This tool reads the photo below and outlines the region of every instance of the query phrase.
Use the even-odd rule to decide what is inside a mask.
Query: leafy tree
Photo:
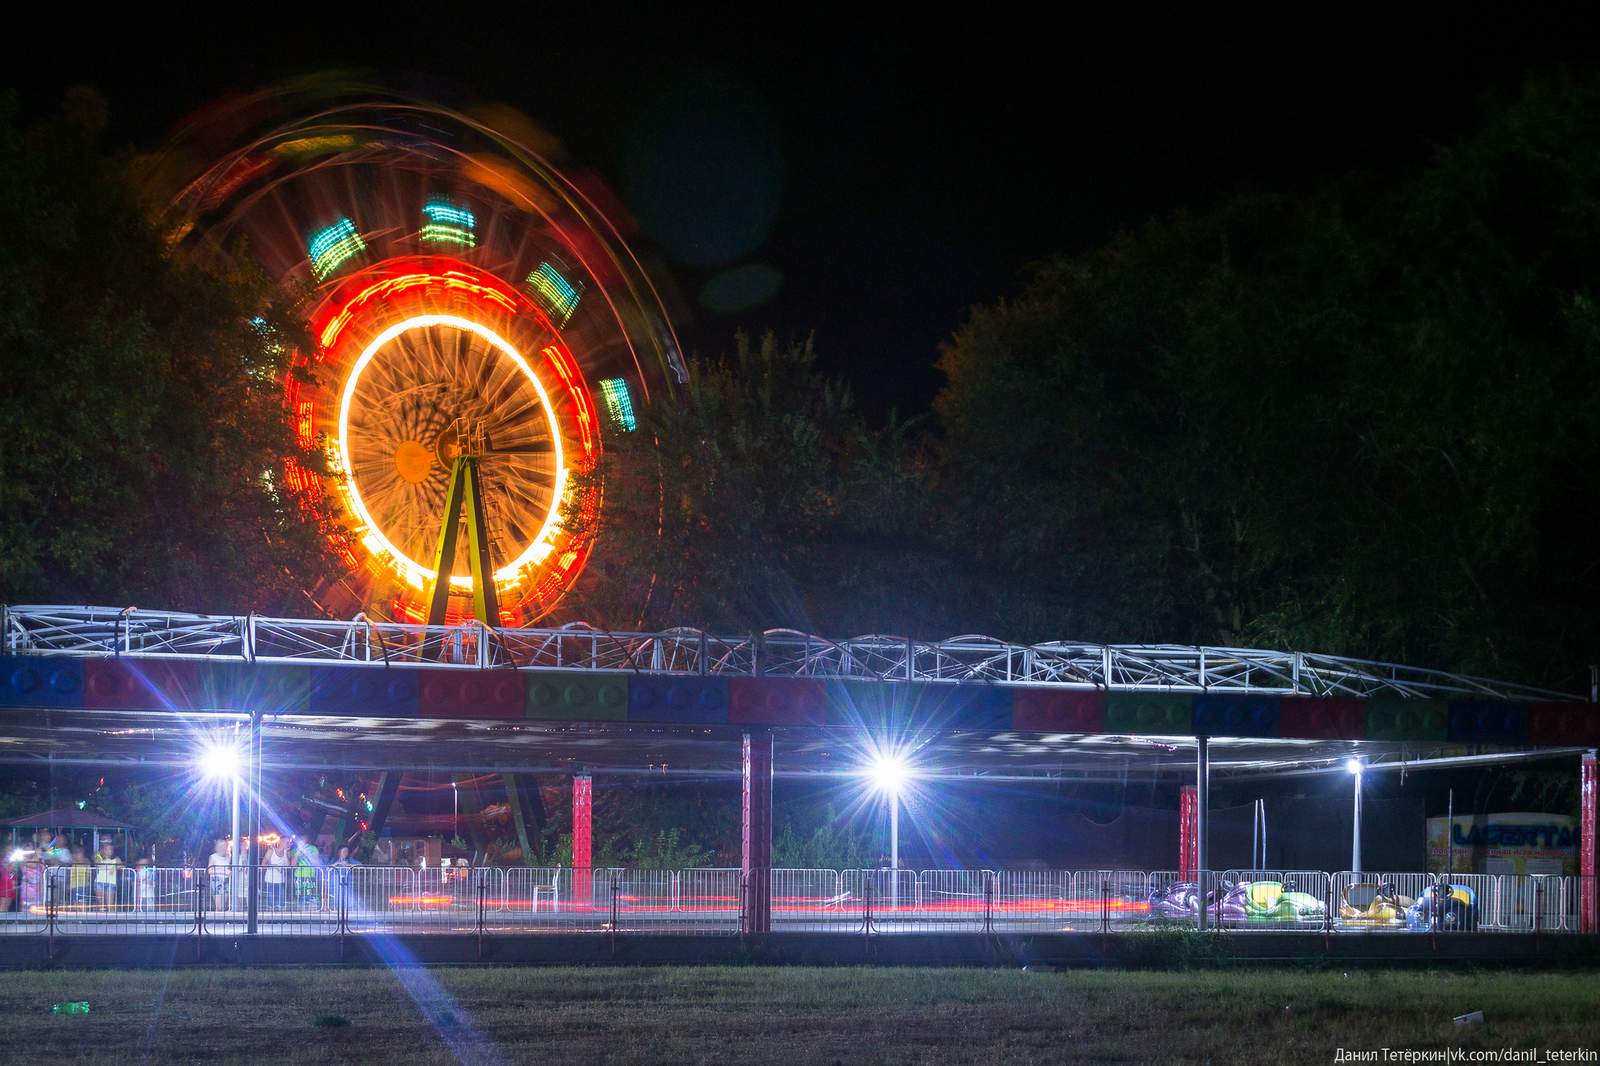
[[[975,310],[940,360],[950,382],[936,404],[947,434],[943,452],[951,506],[947,534],[994,576],[993,601],[980,607],[1014,639],[1165,640],[1229,644],[1316,549],[1347,493],[1330,474],[1346,468],[1357,448],[1326,412],[1359,339],[1348,308],[1360,298],[1361,264],[1349,254],[1343,221],[1335,206],[1259,198],[1240,201],[1219,212],[1148,227],[1083,260],[1044,263],[1019,299]]]
[[[1591,529],[1600,506],[1593,407],[1600,378],[1594,294],[1600,282],[1600,97],[1591,78],[1535,83],[1521,100],[1496,110],[1478,133],[1399,181],[1353,180],[1300,197],[1256,196],[1149,226],[1090,256],[1045,262],[1019,298],[976,310],[942,355],[949,385],[939,398],[950,547],[995,575],[993,605],[973,604],[975,618],[1011,620],[1006,636],[1280,645],[1406,661],[1575,688],[1600,639],[1592,604],[1600,587]]]
[[[635,868],[677,870],[712,866],[710,851],[696,844],[681,842],[682,831],[677,827],[659,830],[654,838],[640,840],[628,854],[625,865]]]
[[[1580,690],[1600,642],[1594,604],[1600,585],[1593,528],[1600,515],[1600,427],[1593,416],[1600,389],[1600,80],[1566,74],[1529,84],[1519,99],[1496,108],[1478,133],[1439,153],[1430,166],[1398,192],[1375,239],[1386,260],[1374,303],[1382,330],[1356,374],[1345,417],[1368,420],[1373,461],[1386,504],[1353,554],[1360,576],[1380,574],[1378,563],[1388,560],[1400,637],[1388,646],[1423,660]]]
[[[740,334],[731,359],[692,362],[682,402],[660,397],[641,407],[637,432],[609,431],[602,461],[579,480],[601,488],[605,505],[595,514],[568,513],[566,520],[580,533],[596,539],[596,557],[564,608],[565,614],[621,629],[691,624],[734,631],[783,627],[835,633],[887,628],[923,629],[917,575],[940,565],[926,560],[932,543],[919,497],[932,473],[899,424],[874,434],[852,410],[847,389],[816,372],[811,343],[782,345],[769,333],[756,344]]]
[[[129,155],[103,155],[93,146],[105,112],[95,95],[75,89],[59,117],[25,133],[15,129],[13,101],[0,102],[0,601],[123,603],[194,611],[305,611],[304,589],[339,570],[329,539],[332,516],[326,499],[290,488],[280,476],[285,458],[315,469],[319,460],[297,444],[280,385],[292,348],[306,343],[295,300],[238,253],[202,256],[174,250],[160,212],[140,198],[136,161]]]
[[[839,818],[830,804],[825,807],[809,830],[797,830],[793,819],[785,821],[773,838],[773,866],[783,868],[845,870],[867,868],[874,865],[874,853],[863,836],[853,827]]]

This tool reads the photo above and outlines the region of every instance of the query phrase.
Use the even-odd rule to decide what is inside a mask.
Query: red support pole
[[[1580,792],[1581,817],[1580,856],[1580,932],[1600,932],[1600,926],[1597,922],[1597,858],[1597,821],[1600,817],[1600,784],[1596,752],[1591,751],[1582,756]]]
[[[748,902],[745,908],[744,933],[761,933],[771,931],[771,875],[773,747],[770,734],[746,734],[743,739],[743,793],[741,839],[743,881],[747,887]]]
[[[1181,787],[1180,792],[1180,836],[1179,867],[1180,879],[1193,881],[1197,876],[1198,802],[1198,791],[1196,787]]]
[[[573,898],[575,904],[586,907],[592,905],[592,777],[588,775],[575,775],[573,781]]]

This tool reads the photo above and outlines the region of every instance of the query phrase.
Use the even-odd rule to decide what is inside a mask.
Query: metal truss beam
[[[556,629],[491,628],[482,624],[427,626],[389,622],[270,618],[258,615],[212,616],[111,608],[30,605],[0,608],[5,652],[235,659],[248,662],[381,663],[484,669],[556,669],[903,682],[980,682],[1057,687],[1344,697],[1461,698],[1581,701],[1583,697],[1513,683],[1420,668],[1304,652],[1175,645],[1109,645],[1061,642],[1022,646],[975,634],[929,643],[895,636],[871,635],[836,641],[783,628],[756,635],[717,635],[691,628],[655,633],[612,632],[576,622]]]

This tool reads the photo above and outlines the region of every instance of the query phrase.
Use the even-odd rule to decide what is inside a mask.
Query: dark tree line
[[[1409,174],[1358,176],[1308,193],[1244,195],[1211,209],[1153,222],[1091,254],[1039,263],[1018,297],[975,309],[944,350],[936,422],[872,429],[850,409],[847,390],[816,373],[808,345],[740,341],[732,358],[697,363],[684,402],[647,408],[639,432],[614,435],[599,477],[606,493],[596,564],[565,610],[619,627],[695,624],[736,630],[786,626],[835,635],[882,631],[930,638],[975,630],[1017,640],[1153,641],[1293,647],[1464,670],[1580,691],[1599,645],[1595,527],[1600,511],[1596,406],[1600,366],[1600,94],[1594,77],[1568,76],[1532,84],[1520,99],[1494,107],[1478,132]]]
[[[92,92],[72,91],[60,116],[24,133],[16,128],[13,100],[0,100],[0,602],[97,603],[198,611],[304,613],[312,609],[301,592],[339,566],[325,535],[333,516],[327,501],[298,494],[281,481],[285,457],[316,469],[318,460],[300,448],[282,398],[289,353],[303,338],[296,299],[255,268],[242,250],[200,258],[172,250],[170,223],[140,193],[139,161],[130,153],[105,154],[94,143],[104,123],[104,105]]]

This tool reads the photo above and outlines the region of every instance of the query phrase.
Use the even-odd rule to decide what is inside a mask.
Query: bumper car
[[[1148,914],[1151,918],[1172,919],[1193,919],[1198,917],[1200,892],[1198,884],[1192,881],[1179,881],[1150,892]]]
[[[1346,886],[1343,892],[1339,909],[1339,917],[1341,925],[1377,928],[1401,928],[1406,926],[1408,910],[1415,902],[1412,898],[1398,893],[1390,882],[1358,882]]]
[[[1452,931],[1472,931],[1478,928],[1478,904],[1475,891],[1467,886],[1451,884],[1446,886],[1429,886],[1407,909],[1405,917],[1408,929],[1429,930],[1433,929],[1434,911],[1438,910],[1438,929]]]
[[[1310,894],[1295,890],[1293,882],[1286,884],[1276,881],[1237,882],[1223,899],[1221,916],[1224,921],[1279,922],[1322,920],[1326,914],[1325,902]]]

